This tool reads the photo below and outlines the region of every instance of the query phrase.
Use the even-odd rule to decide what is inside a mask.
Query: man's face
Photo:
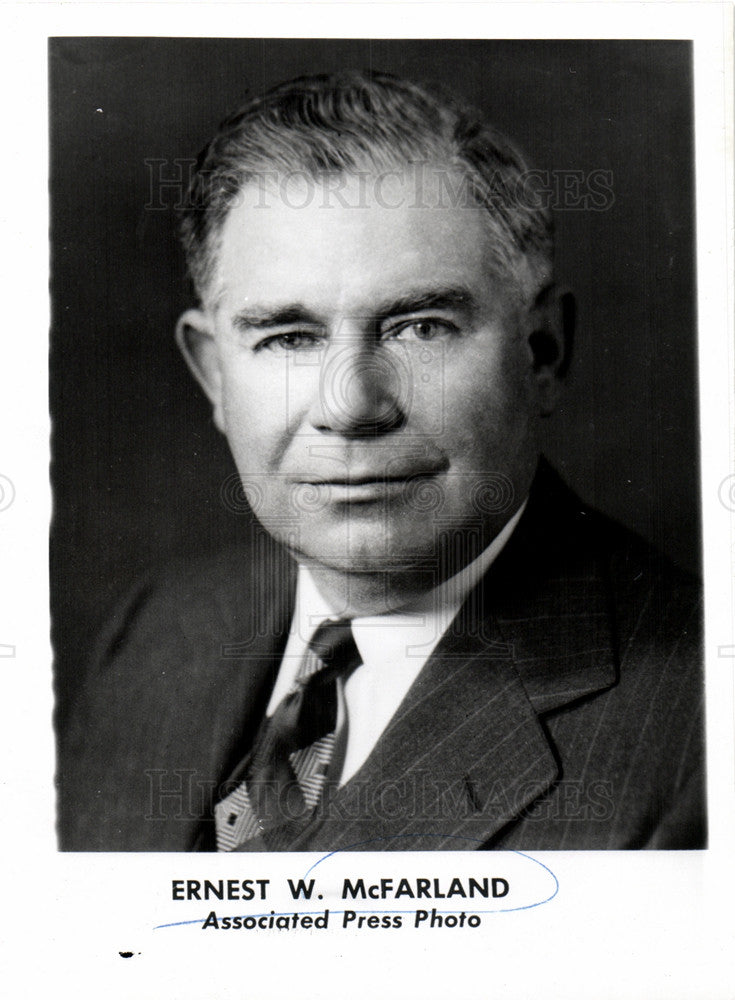
[[[525,498],[537,457],[536,428],[540,408],[538,378],[528,341],[530,317],[510,282],[492,276],[488,266],[488,237],[481,208],[461,206],[424,207],[439,200],[428,176],[420,206],[410,183],[396,176],[374,183],[343,177],[342,201],[315,181],[262,192],[246,190],[223,224],[217,270],[218,304],[199,323],[196,369],[214,405],[216,423],[226,435],[248,497],[263,527],[305,559],[344,572],[407,570],[434,564],[449,535],[460,535],[469,559],[488,543]]]

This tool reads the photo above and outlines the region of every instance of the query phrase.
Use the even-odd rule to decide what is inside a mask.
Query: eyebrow
[[[474,306],[474,299],[469,290],[459,287],[438,289],[422,289],[401,295],[379,304],[374,313],[369,317],[371,322],[378,326],[395,317],[432,310],[460,310],[470,313]],[[313,326],[321,325],[322,320],[300,303],[292,303],[270,310],[238,311],[232,318],[232,326],[241,332],[275,328],[301,324]]]
[[[379,322],[383,322],[391,318],[404,315],[432,310],[448,311],[453,310],[459,310],[470,313],[474,308],[475,300],[469,290],[459,287],[422,290],[409,292],[382,304],[377,311],[376,318]]]
[[[253,330],[298,324],[315,325],[319,322],[309,311],[299,304],[294,304],[282,307],[272,311],[267,310],[250,313],[246,311],[240,311],[232,317],[232,325],[240,331]]]

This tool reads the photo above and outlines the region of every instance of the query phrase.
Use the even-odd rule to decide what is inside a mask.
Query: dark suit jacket
[[[297,850],[386,850],[699,848],[705,846],[700,607],[698,585],[639,538],[582,504],[542,462],[527,508],[512,538],[433,653],[365,764],[333,797],[290,848]],[[291,614],[295,575],[291,561],[259,535],[255,555],[232,552],[140,586],[119,613],[103,640],[81,704],[59,744],[60,844],[66,850],[171,851],[215,848],[211,808],[225,780],[245,754],[265,708],[279,666]],[[267,844],[256,839],[248,850],[267,850]]]

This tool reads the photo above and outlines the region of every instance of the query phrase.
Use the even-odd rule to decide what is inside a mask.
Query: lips
[[[368,485],[387,485],[404,483],[425,478],[433,478],[445,470],[442,466],[432,468],[413,468],[397,471],[393,469],[389,472],[382,470],[362,470],[338,476],[332,475],[322,477],[306,476],[298,478],[298,484],[306,486],[349,487]]]
[[[428,469],[411,467],[397,472],[393,469],[388,473],[384,471],[362,470],[347,475],[301,478],[297,487],[305,493],[301,496],[302,506],[308,490],[310,508],[314,510],[343,505],[384,503],[395,501],[409,504],[414,493],[421,490],[422,485],[433,481],[444,470],[437,468]]]
[[[333,487],[353,487],[369,485],[378,485],[385,486],[393,484],[399,484],[408,482],[418,478],[417,473],[404,476],[387,476],[371,475],[343,478],[336,478],[320,480],[306,481],[302,481],[302,485]]]

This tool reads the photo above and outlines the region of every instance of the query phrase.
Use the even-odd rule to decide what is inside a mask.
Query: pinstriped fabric
[[[325,788],[336,742],[337,701],[343,701],[341,673],[358,665],[359,659],[349,622],[326,621],[317,629],[303,657],[293,688],[284,698],[265,725],[250,757],[246,779],[214,808],[218,851],[231,851],[244,842],[283,822],[306,818],[316,807]]]
[[[335,815],[291,846],[292,850],[319,849],[328,842],[340,847],[368,850],[466,848],[496,829],[546,789],[557,775],[557,768],[535,714],[511,665],[495,660],[490,670],[487,657],[477,653],[454,658],[450,665],[437,658],[430,662],[381,740],[381,753],[372,755],[364,766],[334,797]],[[381,799],[381,789],[401,791],[401,802]],[[502,801],[492,799],[496,781],[503,782]],[[441,719],[443,731],[437,735],[437,719]]]
[[[620,638],[619,684],[577,704],[563,707],[547,722],[551,741],[562,750],[568,779],[545,803],[546,823],[521,823],[496,845],[509,849],[571,850],[576,849],[694,848],[704,846],[702,758],[702,685],[697,667],[701,660],[698,593],[692,588],[653,589],[642,573],[640,583],[620,591],[618,625]]]

